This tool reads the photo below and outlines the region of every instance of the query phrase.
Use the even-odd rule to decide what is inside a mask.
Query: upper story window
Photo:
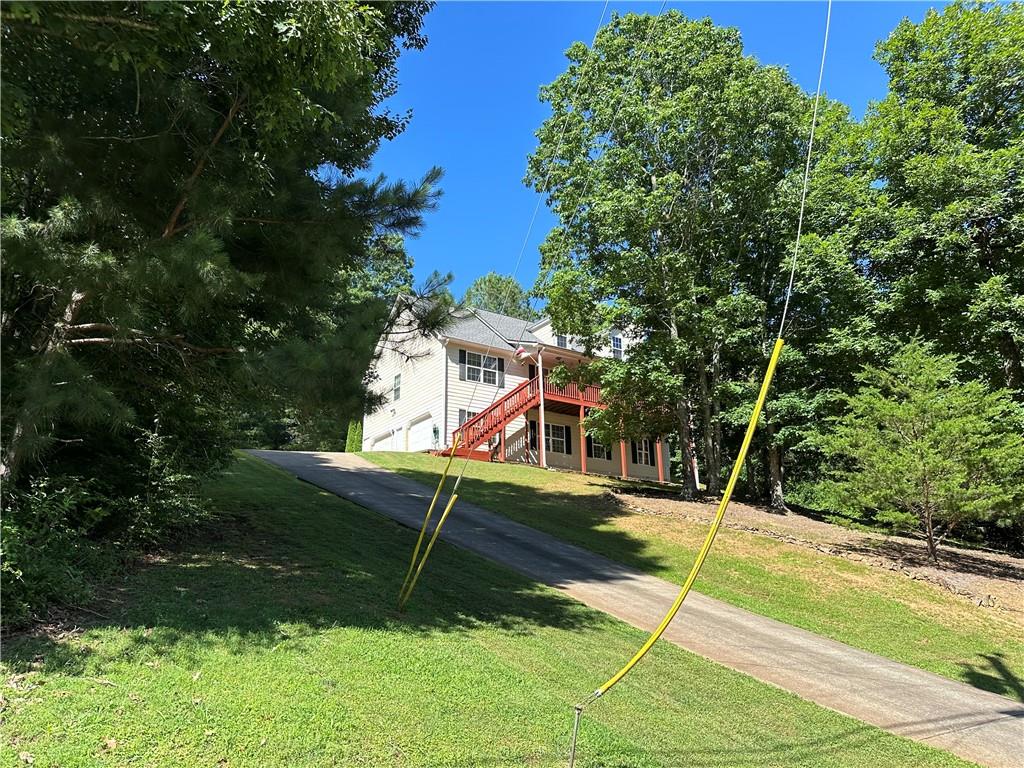
[[[613,357],[620,360],[623,359],[623,350],[622,337],[617,335],[611,335],[611,348]]]
[[[393,401],[399,401],[401,394],[401,374],[395,374],[393,382]]]
[[[479,382],[500,387],[504,387],[504,376],[505,370],[504,359],[460,349],[459,352],[460,380]]]
[[[568,346],[567,339],[566,335],[562,334],[556,334],[556,346],[563,348],[567,348]]]

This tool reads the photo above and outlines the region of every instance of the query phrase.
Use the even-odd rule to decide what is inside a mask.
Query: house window
[[[556,337],[556,346],[563,348],[567,348],[568,344],[566,335],[560,334],[559,333]]]
[[[503,359],[461,349],[459,351],[460,379],[494,385],[504,387],[504,374],[505,368]]]
[[[478,415],[479,412],[474,411],[470,411],[463,409],[459,409],[458,414],[458,426],[461,426],[467,421]]]
[[[651,466],[655,465],[654,447],[651,440],[646,438],[632,441],[632,458],[634,464],[641,464]]]
[[[569,435],[569,427],[563,425],[551,424],[546,423],[544,428],[545,436],[545,450],[552,453],[571,454],[571,439]]]
[[[394,376],[393,387],[393,401],[399,401],[401,394],[401,374],[397,374]]]
[[[589,458],[610,460],[612,456],[610,447],[603,444],[591,436],[587,436],[586,440],[587,446],[587,455]]]
[[[623,348],[621,336],[613,335],[611,337],[611,344],[612,354],[614,358],[619,360],[623,359]]]

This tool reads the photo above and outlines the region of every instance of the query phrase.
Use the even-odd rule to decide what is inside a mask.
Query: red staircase
[[[540,404],[539,376],[523,382],[487,408],[464,423],[452,433],[451,445],[458,444],[455,454],[489,461],[490,454],[475,450],[482,444],[499,433],[510,422],[530,409]],[[573,383],[559,388],[545,381],[544,392],[546,401],[567,403],[589,407],[603,407],[600,397],[600,388],[595,386],[581,387]],[[450,455],[453,449],[447,448],[436,452],[440,455]]]

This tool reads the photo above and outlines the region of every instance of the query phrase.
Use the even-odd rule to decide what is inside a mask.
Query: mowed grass
[[[695,586],[699,591],[745,609],[926,670],[1024,702],[1024,626],[992,610],[983,610],[936,586],[884,570],[751,533],[723,528]],[[684,580],[708,526],[676,518],[627,513],[607,492],[623,482],[609,478],[547,471],[528,466],[470,461],[460,491],[461,498],[601,554],[680,584]],[[369,453],[368,460],[434,487],[446,459],[412,453]]]
[[[643,633],[490,563],[440,544],[406,615],[395,611],[395,599],[415,534],[247,456],[208,490],[226,518],[209,534],[142,566],[91,608],[107,618],[83,613],[84,630],[64,635],[9,638],[6,642],[2,765],[20,765],[19,754],[31,755],[34,766],[563,766],[573,703],[620,665],[643,639]],[[581,734],[579,766],[966,766],[953,756],[861,724],[666,644],[660,644],[628,680],[588,711]]]

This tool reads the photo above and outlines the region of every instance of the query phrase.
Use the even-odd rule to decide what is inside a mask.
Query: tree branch
[[[234,118],[246,100],[246,95],[243,91],[242,95],[236,96],[224,120],[209,145],[203,153],[184,185],[184,191],[169,220],[162,234],[162,238],[166,239],[174,235],[178,229],[177,223],[189,199],[189,194],[198,178],[203,171],[213,150],[217,145],[231,124]]]

